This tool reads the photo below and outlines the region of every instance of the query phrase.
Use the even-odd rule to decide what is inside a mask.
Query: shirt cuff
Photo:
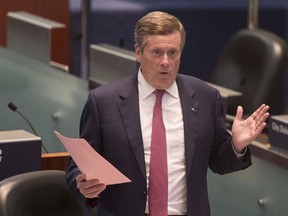
[[[234,143],[232,142],[231,141],[232,148],[237,158],[241,158],[242,157],[246,154],[247,148],[246,146],[244,150],[243,153],[237,153],[234,147]]]

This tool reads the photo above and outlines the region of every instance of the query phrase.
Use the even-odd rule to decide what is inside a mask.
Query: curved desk
[[[48,65],[13,52],[7,49],[0,48],[0,125],[0,130],[14,130],[21,129],[33,132],[23,118],[16,113],[10,110],[7,106],[8,102],[13,102],[17,106],[19,111],[24,114],[34,127],[37,133],[42,139],[43,144],[49,152],[61,152],[66,150],[55,135],[54,129],[70,137],[79,137],[78,131],[80,116],[88,94],[88,82],[72,75],[64,73],[55,69]]]

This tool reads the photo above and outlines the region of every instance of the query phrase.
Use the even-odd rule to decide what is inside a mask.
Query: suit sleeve
[[[247,168],[251,165],[251,153],[248,147],[244,156],[239,159],[233,150],[232,143],[232,137],[225,127],[224,116],[224,107],[221,101],[221,97],[219,92],[217,92],[217,97],[215,109],[215,125],[214,142],[211,153],[209,164],[210,169],[215,173],[224,174],[229,173]]]
[[[92,92],[90,92],[88,96],[87,100],[82,112],[80,123],[80,136],[81,138],[85,138],[90,145],[96,150],[100,150],[97,147],[100,142],[99,140],[101,139],[99,131],[99,126],[98,128],[99,122],[97,108]],[[81,199],[85,202],[86,198],[81,194],[77,187],[76,182],[76,178],[81,172],[72,158],[73,157],[69,157],[66,168],[65,173],[66,171],[66,181],[68,185],[75,194]]]

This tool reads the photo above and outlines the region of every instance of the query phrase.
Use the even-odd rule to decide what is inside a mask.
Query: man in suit
[[[110,162],[133,182],[129,183],[106,186],[97,179],[87,181],[72,159],[68,161],[66,173],[69,186],[88,203],[97,205],[97,216],[111,215],[126,216],[162,215],[160,216],[175,215],[204,216],[210,215],[206,178],[208,166],[213,172],[224,174],[244,169],[251,165],[251,156],[248,146],[259,134],[265,126],[265,121],[269,115],[267,111],[269,107],[263,104],[247,119],[242,119],[243,110],[242,106],[238,107],[232,129],[232,136],[224,126],[223,106],[219,92],[202,81],[192,76],[178,74],[180,59],[186,36],[184,28],[180,21],[170,14],[156,11],[149,13],[139,20],[135,29],[135,51],[137,60],[140,64],[139,71],[133,75],[122,80],[99,87],[90,92],[81,117],[80,128],[80,136],[88,141],[92,147]],[[160,200],[167,200],[165,209],[165,213],[154,214],[149,200],[149,186],[151,146],[152,120],[156,89],[165,91],[162,101],[162,114],[165,127],[168,181],[167,198],[164,192]],[[163,169],[158,169],[160,174]]]

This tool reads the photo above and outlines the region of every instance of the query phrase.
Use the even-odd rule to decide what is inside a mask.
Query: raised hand
[[[242,119],[243,113],[243,108],[240,106],[238,106],[235,119],[234,120],[232,127],[232,132],[234,148],[238,153],[241,153],[245,147],[247,147],[262,131],[266,125],[266,122],[265,122],[269,115],[268,111],[269,107],[268,105],[262,104],[251,116],[246,119]]]

